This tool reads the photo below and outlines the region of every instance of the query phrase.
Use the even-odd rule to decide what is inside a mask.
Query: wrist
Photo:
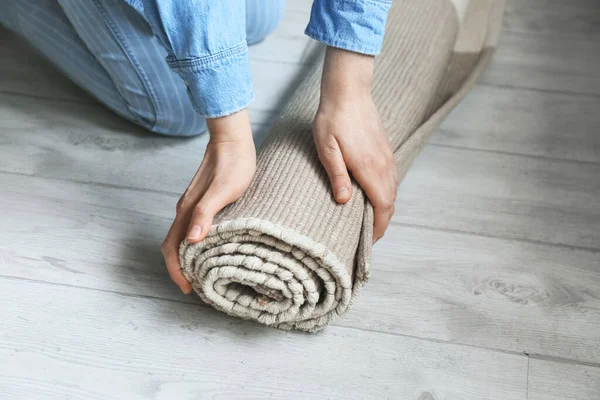
[[[252,132],[248,112],[246,109],[240,111],[223,117],[215,118],[211,118],[206,120],[210,136],[210,141],[214,143],[231,142],[243,142],[248,140],[252,140]]]
[[[370,96],[373,78],[374,64],[374,57],[328,46],[325,57],[321,85],[321,103],[344,104],[358,97]]]

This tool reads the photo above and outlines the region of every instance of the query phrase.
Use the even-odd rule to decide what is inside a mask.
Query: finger
[[[388,210],[384,208],[374,208],[374,216],[373,239],[373,243],[375,243],[379,240],[384,236],[385,232],[389,226],[393,212]]]
[[[207,235],[212,225],[213,220],[216,214],[226,206],[232,203],[236,197],[234,193],[230,193],[225,190],[226,185],[213,181],[194,208],[192,214],[187,232],[186,240],[190,243],[196,243],[204,239]]]
[[[318,150],[319,158],[329,177],[334,195],[335,200],[339,203],[345,203],[350,200],[352,193],[351,181],[349,175],[340,147],[335,138],[331,137],[330,136],[328,144],[318,146]]]
[[[394,211],[394,204],[396,192],[395,187],[390,181],[389,168],[386,164],[381,167],[366,166],[357,170],[354,175],[358,183],[365,192],[374,209],[374,217],[373,238],[375,242],[381,238],[389,225],[389,222]]]
[[[385,232],[388,228],[395,211],[395,202],[397,195],[398,180],[395,166],[392,161],[389,161],[387,169],[386,182],[383,183],[387,184],[385,191],[383,192],[387,194],[378,202],[377,207],[374,211],[375,222],[374,225],[374,243],[381,239],[384,236]]]
[[[183,274],[181,268],[178,254],[179,246],[185,235],[185,225],[180,219],[176,219],[171,227],[163,244],[161,250],[167,266],[167,269],[171,278],[180,288],[185,294],[189,294],[192,290],[192,287]]]

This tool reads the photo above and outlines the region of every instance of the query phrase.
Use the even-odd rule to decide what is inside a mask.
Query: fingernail
[[[201,227],[196,225],[192,227],[188,234],[187,238],[190,240],[195,240],[199,238],[201,233]]]
[[[187,294],[191,293],[192,290],[191,289],[186,291],[184,288],[180,288],[182,292],[186,295],[189,295]]]
[[[335,196],[338,199],[343,199],[349,196],[349,190],[345,187],[338,189]]]

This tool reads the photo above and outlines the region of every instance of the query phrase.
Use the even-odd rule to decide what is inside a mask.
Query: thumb
[[[194,208],[192,213],[186,237],[187,241],[191,243],[196,243],[202,240],[206,237],[213,222],[214,216],[226,206],[235,201],[221,185],[212,183]]]
[[[335,200],[339,203],[345,203],[350,200],[352,193],[351,181],[349,175],[340,147],[334,137],[329,137],[330,143],[323,146],[317,146],[320,161],[325,169],[331,182]]]

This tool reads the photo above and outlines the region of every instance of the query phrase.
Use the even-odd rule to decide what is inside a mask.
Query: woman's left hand
[[[330,178],[334,196],[337,202],[344,203],[351,199],[352,191],[349,171],[360,186],[364,190],[374,209],[374,242],[382,237],[388,226],[395,209],[394,205],[399,182],[390,143],[371,95],[371,86],[373,70],[373,57],[328,47],[323,72],[320,105],[313,123],[313,134],[319,157]]]

